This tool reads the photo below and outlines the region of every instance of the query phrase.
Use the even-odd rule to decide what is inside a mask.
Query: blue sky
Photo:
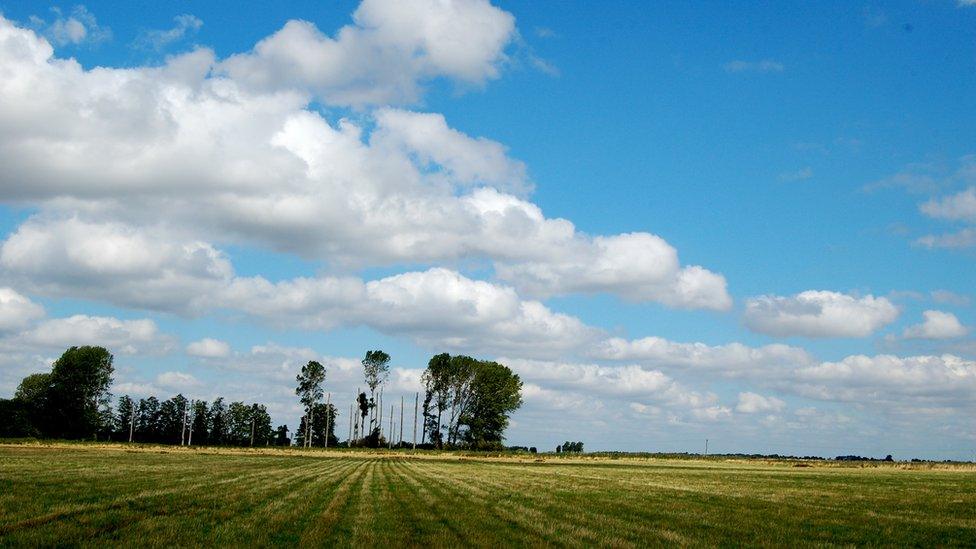
[[[443,350],[506,360],[526,381],[525,406],[514,416],[509,442],[543,447],[580,438],[592,449],[695,450],[707,435],[717,451],[923,456],[973,459],[976,380],[973,297],[975,229],[976,7],[955,1],[750,5],[456,1],[447,8],[424,2],[298,2],[275,6],[211,3],[86,2],[84,6],[1,2],[0,66],[9,82],[0,93],[0,223],[0,346],[0,394],[10,394],[22,375],[45,367],[66,344],[104,343],[117,354],[117,393],[230,397],[270,403],[276,421],[294,423],[300,412],[290,381],[304,360],[325,359],[335,394],[349,396],[360,381],[355,363],[367,348],[384,348],[394,356],[391,394],[412,394],[427,357]]]

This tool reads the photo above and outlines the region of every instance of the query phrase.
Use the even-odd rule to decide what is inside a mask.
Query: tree
[[[377,389],[385,383],[388,377],[389,369],[390,355],[381,350],[368,350],[364,358],[361,362],[364,369],[364,375],[365,381],[370,390],[370,395],[369,406],[374,409],[377,405],[376,399]],[[370,421],[370,436],[374,429],[373,425],[374,421]],[[379,426],[375,427],[378,431]]]
[[[48,402],[51,390],[52,377],[50,373],[38,373],[29,375],[22,380],[15,392],[13,400],[17,402],[22,414],[30,426],[29,431],[29,436],[44,436],[51,432]]]
[[[228,425],[227,443],[239,446],[246,446],[249,444],[251,431],[251,408],[239,400],[230,404],[227,409]]]
[[[222,397],[218,397],[213,403],[210,408],[209,416],[211,427],[209,435],[209,443],[219,445],[228,443],[227,437],[228,427],[227,410]]]
[[[114,423],[114,430],[118,440],[129,441],[130,430],[134,436],[134,417],[136,413],[136,404],[127,394],[119,398]]]
[[[289,430],[287,425],[280,425],[275,429],[274,436],[274,446],[288,446],[291,444],[291,440],[288,436]]]
[[[314,406],[322,397],[324,393],[322,386],[325,380],[326,375],[326,371],[323,365],[316,361],[309,361],[302,369],[300,374],[295,378],[298,384],[295,390],[306,410],[306,417],[311,417],[314,422]],[[312,434],[309,430],[311,424],[307,422],[304,443],[305,446],[312,446]]]
[[[38,423],[44,436],[70,438],[92,438],[103,429],[106,417],[105,410],[109,403],[110,396],[109,389],[114,371],[112,355],[104,347],[83,346],[69,348],[54,363],[48,378],[39,378],[30,376],[29,387],[24,387],[31,397],[38,397],[43,393],[41,409],[36,410]]]
[[[506,367],[495,362],[481,361],[462,355],[452,357],[446,353],[432,357],[422,378],[425,386],[424,415],[425,432],[436,447],[443,447],[446,429],[447,444],[454,446],[463,444],[469,447],[486,449],[500,447],[504,430],[508,427],[509,415],[522,404],[520,393],[522,384],[519,378]],[[445,410],[448,412],[447,423],[443,422]]]
[[[162,403],[160,407],[160,430],[159,435],[163,442],[176,444],[181,442],[183,437],[184,419],[188,401],[182,394],[178,395]]]
[[[160,429],[160,403],[156,397],[151,396],[148,398],[140,400],[137,422],[138,440],[143,441],[159,442]]]
[[[521,393],[522,383],[518,375],[513,373],[510,369],[496,362],[486,361],[479,361],[474,365],[475,371],[470,390],[471,394],[470,400],[459,422],[467,426],[465,441],[472,447],[500,446],[503,439],[503,434],[509,423],[509,415],[522,405]]]
[[[36,436],[39,434],[31,423],[28,411],[23,400],[13,399],[0,399],[0,437],[19,437]]]
[[[206,444],[210,443],[211,414],[206,402],[202,400],[197,400],[193,402],[192,411],[193,418],[191,427],[192,431],[192,440],[194,444]]]

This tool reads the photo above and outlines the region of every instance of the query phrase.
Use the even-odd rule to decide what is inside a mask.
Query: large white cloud
[[[747,301],[744,317],[745,325],[754,331],[780,337],[796,336],[813,337],[866,337],[895,320],[900,312],[887,298],[869,295],[860,297],[829,291],[806,291],[789,297],[769,295],[752,298]]]
[[[163,353],[170,351],[174,343],[172,337],[160,332],[155,322],[150,319],[123,320],[112,317],[80,315],[74,315],[69,317],[44,320],[26,331],[11,337],[10,344],[46,349],[61,349],[72,346],[93,345],[104,346],[114,353],[119,353],[127,355]]]
[[[932,217],[949,220],[960,221],[965,221],[976,223],[976,187],[970,187],[958,193],[937,199],[933,199],[923,204],[921,207],[922,212]]]
[[[677,307],[727,309],[731,302],[722,276],[699,267],[681,267],[674,249],[657,236],[643,233],[596,237],[580,233],[569,220],[546,218],[536,205],[519,196],[530,188],[523,164],[507,157],[503,145],[483,138],[473,138],[449,128],[441,115],[382,109],[366,114],[364,124],[343,120],[332,124],[308,106],[308,94],[298,91],[257,91],[232,70],[226,78],[210,76],[217,62],[210,50],[199,50],[170,59],[163,67],[86,70],[74,61],[55,58],[48,42],[0,17],[0,164],[0,200],[41,205],[48,219],[72,219],[77,224],[105,223],[116,233],[120,226],[152,227],[154,232],[181,234],[180,240],[254,245],[347,266],[438,263],[472,258],[493,261],[498,275],[526,293],[611,292],[635,301],[657,301]],[[444,51],[434,56],[455,75],[473,75]],[[460,2],[454,7],[482,22],[483,2]],[[361,9],[373,21],[383,9],[398,11],[401,5],[365,3]],[[459,35],[478,43],[476,32]]]
[[[891,355],[880,355],[874,356],[854,355],[837,362],[826,362],[798,370],[794,389],[801,394],[814,398],[876,404],[915,409],[928,406],[971,407],[976,404],[976,363],[953,355],[899,357]]]
[[[291,20],[282,29],[258,43],[252,52],[232,56],[221,64],[217,69],[249,87],[264,91],[290,87],[312,91],[330,103],[356,106],[417,101],[421,93],[420,86],[424,81],[440,76],[475,85],[499,76],[499,68],[505,59],[504,51],[515,35],[515,21],[512,15],[491,5],[487,0],[364,0],[353,15],[354,24],[343,27],[334,38],[323,35],[311,22]]]

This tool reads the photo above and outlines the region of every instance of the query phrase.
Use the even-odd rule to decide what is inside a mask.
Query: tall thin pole
[[[326,416],[325,437],[324,447],[328,448],[329,431],[331,415],[331,393],[328,393],[327,399]]]
[[[404,398],[401,393],[401,410],[399,426],[400,427],[399,431],[398,444],[403,441],[403,430],[404,408]]]
[[[389,444],[391,450],[392,448],[392,440],[394,432],[394,405],[391,404],[390,423],[389,440]]]
[[[382,439],[383,430],[382,432],[383,422],[383,392],[381,388],[378,398],[378,404],[379,408],[378,412],[377,421],[378,434],[377,443],[380,437]]]
[[[415,410],[413,428],[413,450],[417,449],[416,448],[417,420],[418,418],[419,391],[415,395]]]
[[[707,456],[708,454],[708,440],[706,437],[705,442],[705,446],[704,455]]]
[[[313,431],[312,426],[314,419],[314,407],[315,403],[313,402],[310,408],[309,418],[307,424],[306,429],[308,434],[305,441],[305,446],[311,449],[312,445],[312,441]]]
[[[192,438],[193,424],[195,421],[196,410],[194,405],[193,410],[194,412],[192,417],[190,419],[188,425],[188,439],[187,446],[192,446]]]
[[[136,410],[133,404],[132,409],[130,422],[129,443],[133,442],[134,427],[134,423],[136,415]]]
[[[353,429],[353,417],[354,405],[350,404],[349,425],[349,435],[347,439],[347,447],[351,447],[352,443]]]

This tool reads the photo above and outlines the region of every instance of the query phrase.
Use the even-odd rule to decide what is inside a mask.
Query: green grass
[[[799,545],[976,546],[976,469],[963,467],[796,467],[787,462],[638,459],[478,459],[464,456],[272,450],[244,451],[89,445],[0,445],[0,546],[75,545],[258,545],[283,544],[358,546],[659,545]]]

